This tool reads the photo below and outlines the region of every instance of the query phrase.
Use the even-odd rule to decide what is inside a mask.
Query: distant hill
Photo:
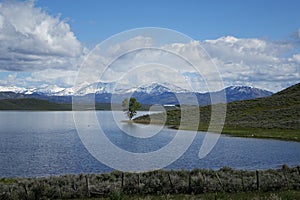
[[[288,132],[285,130],[290,130],[291,134],[288,139],[300,141],[300,83],[297,84],[279,92],[268,97],[239,101],[231,102],[227,104],[227,109],[226,120],[224,128],[224,132],[238,135],[244,131],[243,136],[254,135],[261,131],[261,134],[273,132],[273,135],[265,135],[262,137],[275,137],[275,134],[281,132]],[[200,107],[200,115],[199,130],[206,130],[210,120],[210,114],[211,106]],[[181,110],[177,109],[178,110],[172,110],[167,112],[167,118],[166,125],[172,125],[175,127],[179,127]],[[141,122],[145,123],[149,122],[149,116],[143,116],[134,120],[137,122]],[[276,138],[286,139],[284,135],[279,135]],[[156,116],[156,120],[161,117]]]
[[[18,99],[1,99],[0,102],[0,110],[24,110],[45,111],[71,111],[72,109],[72,104],[60,103],[56,103],[45,100],[30,98],[20,98]],[[110,110],[111,108],[111,104],[109,103],[96,103],[95,106],[95,110]],[[147,105],[142,105],[141,109],[139,110],[149,110],[149,106]],[[86,109],[84,105],[83,104],[84,110]],[[120,111],[121,110],[123,108],[119,107]],[[92,109],[94,108],[89,108]]]
[[[8,91],[4,91],[6,92],[0,92],[0,100],[7,99],[22,99],[26,98],[33,99],[38,99],[45,100],[56,103],[71,103],[72,101],[72,96],[49,96],[41,93],[39,94],[35,93],[29,94],[23,93],[19,93]]]
[[[46,100],[37,99],[31,98],[26,98],[22,99],[4,99],[0,100],[0,110],[71,110],[71,105],[65,104],[61,104],[50,102]]]

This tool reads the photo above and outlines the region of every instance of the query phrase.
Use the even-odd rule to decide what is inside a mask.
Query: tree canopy
[[[122,103],[122,107],[124,108],[123,110],[129,119],[129,120],[133,120],[131,119],[138,113],[136,112],[141,106],[141,105],[135,98],[131,97],[128,102],[128,98],[124,99]]]

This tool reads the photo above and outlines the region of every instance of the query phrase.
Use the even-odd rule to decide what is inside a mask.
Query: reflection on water
[[[0,177],[13,176],[41,176],[71,173],[93,173],[108,172],[112,170],[92,157],[82,144],[77,133],[74,123],[72,112],[37,112],[1,111],[0,116]],[[179,169],[208,168],[216,169],[225,166],[229,166],[234,168],[253,169],[276,168],[283,164],[294,165],[300,164],[300,143],[292,142],[270,140],[228,137],[222,136],[213,150],[208,156],[200,160],[197,156],[204,137],[205,133],[199,133],[190,147],[181,158],[166,168]],[[148,126],[121,122],[124,113],[118,113],[118,123],[115,123],[109,111],[97,111],[98,120],[107,136],[112,142],[121,148],[131,152],[146,152],[158,150],[170,142],[176,134],[176,130],[164,129],[153,137],[151,134],[162,128],[158,126]],[[129,135],[123,132],[124,129]]]

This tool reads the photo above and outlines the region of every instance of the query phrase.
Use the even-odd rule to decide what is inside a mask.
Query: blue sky
[[[46,0],[26,1],[22,0],[6,1],[0,1],[0,88],[13,87],[19,87],[32,88],[36,87],[53,88],[71,88],[74,84],[77,72],[82,62],[95,45],[117,33],[131,29],[145,27],[159,27],[171,29],[181,32],[194,39],[197,42],[177,45],[174,51],[188,54],[193,49],[205,48],[220,71],[225,86],[236,85],[248,85],[267,89],[275,92],[300,81],[300,0],[251,0],[247,1],[233,0],[223,1],[219,0],[161,1],[155,0],[149,1],[127,0],[129,1],[103,0]],[[124,49],[135,44],[149,45],[153,38],[137,37],[116,45]],[[199,81],[192,71],[187,71],[183,74],[191,74],[190,79],[195,82]],[[165,44],[160,47],[168,50],[172,44]]]
[[[291,36],[300,26],[300,1],[296,0],[251,0],[247,1],[233,0],[193,0],[183,1],[153,0],[149,1],[131,0],[126,1],[106,0],[37,0],[36,5],[44,8],[53,15],[61,14],[62,18],[70,19],[70,23],[79,40],[87,42],[90,41],[101,41],[112,35],[128,29],[149,26],[170,28],[184,33],[197,40],[213,39],[228,35],[243,38],[261,38],[275,40],[284,40]]]

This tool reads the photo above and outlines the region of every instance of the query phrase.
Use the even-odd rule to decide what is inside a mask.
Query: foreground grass
[[[124,195],[120,193],[115,193],[110,196],[106,198],[83,198],[86,200],[202,200],[200,199],[207,200],[214,200],[218,199],[223,200],[221,199],[228,200],[226,199],[237,200],[278,200],[282,199],[289,200],[293,200],[300,199],[300,190],[292,190],[290,191],[285,191],[263,192],[247,192],[229,193],[225,193],[221,192],[217,193],[199,194],[195,195],[180,194],[174,195],[169,194],[161,195]],[[82,199],[76,199],[79,200],[84,200]]]
[[[236,170],[226,167],[224,167],[219,170],[195,169],[191,171],[181,170],[162,170],[140,173],[126,173],[118,171],[102,174],[90,174],[68,175],[46,177],[34,178],[0,178],[0,199],[6,199],[15,200],[24,199],[28,200],[45,199],[88,199],[92,197],[97,199],[300,199],[300,166],[290,168],[284,164],[280,169],[259,170],[255,171]]]

